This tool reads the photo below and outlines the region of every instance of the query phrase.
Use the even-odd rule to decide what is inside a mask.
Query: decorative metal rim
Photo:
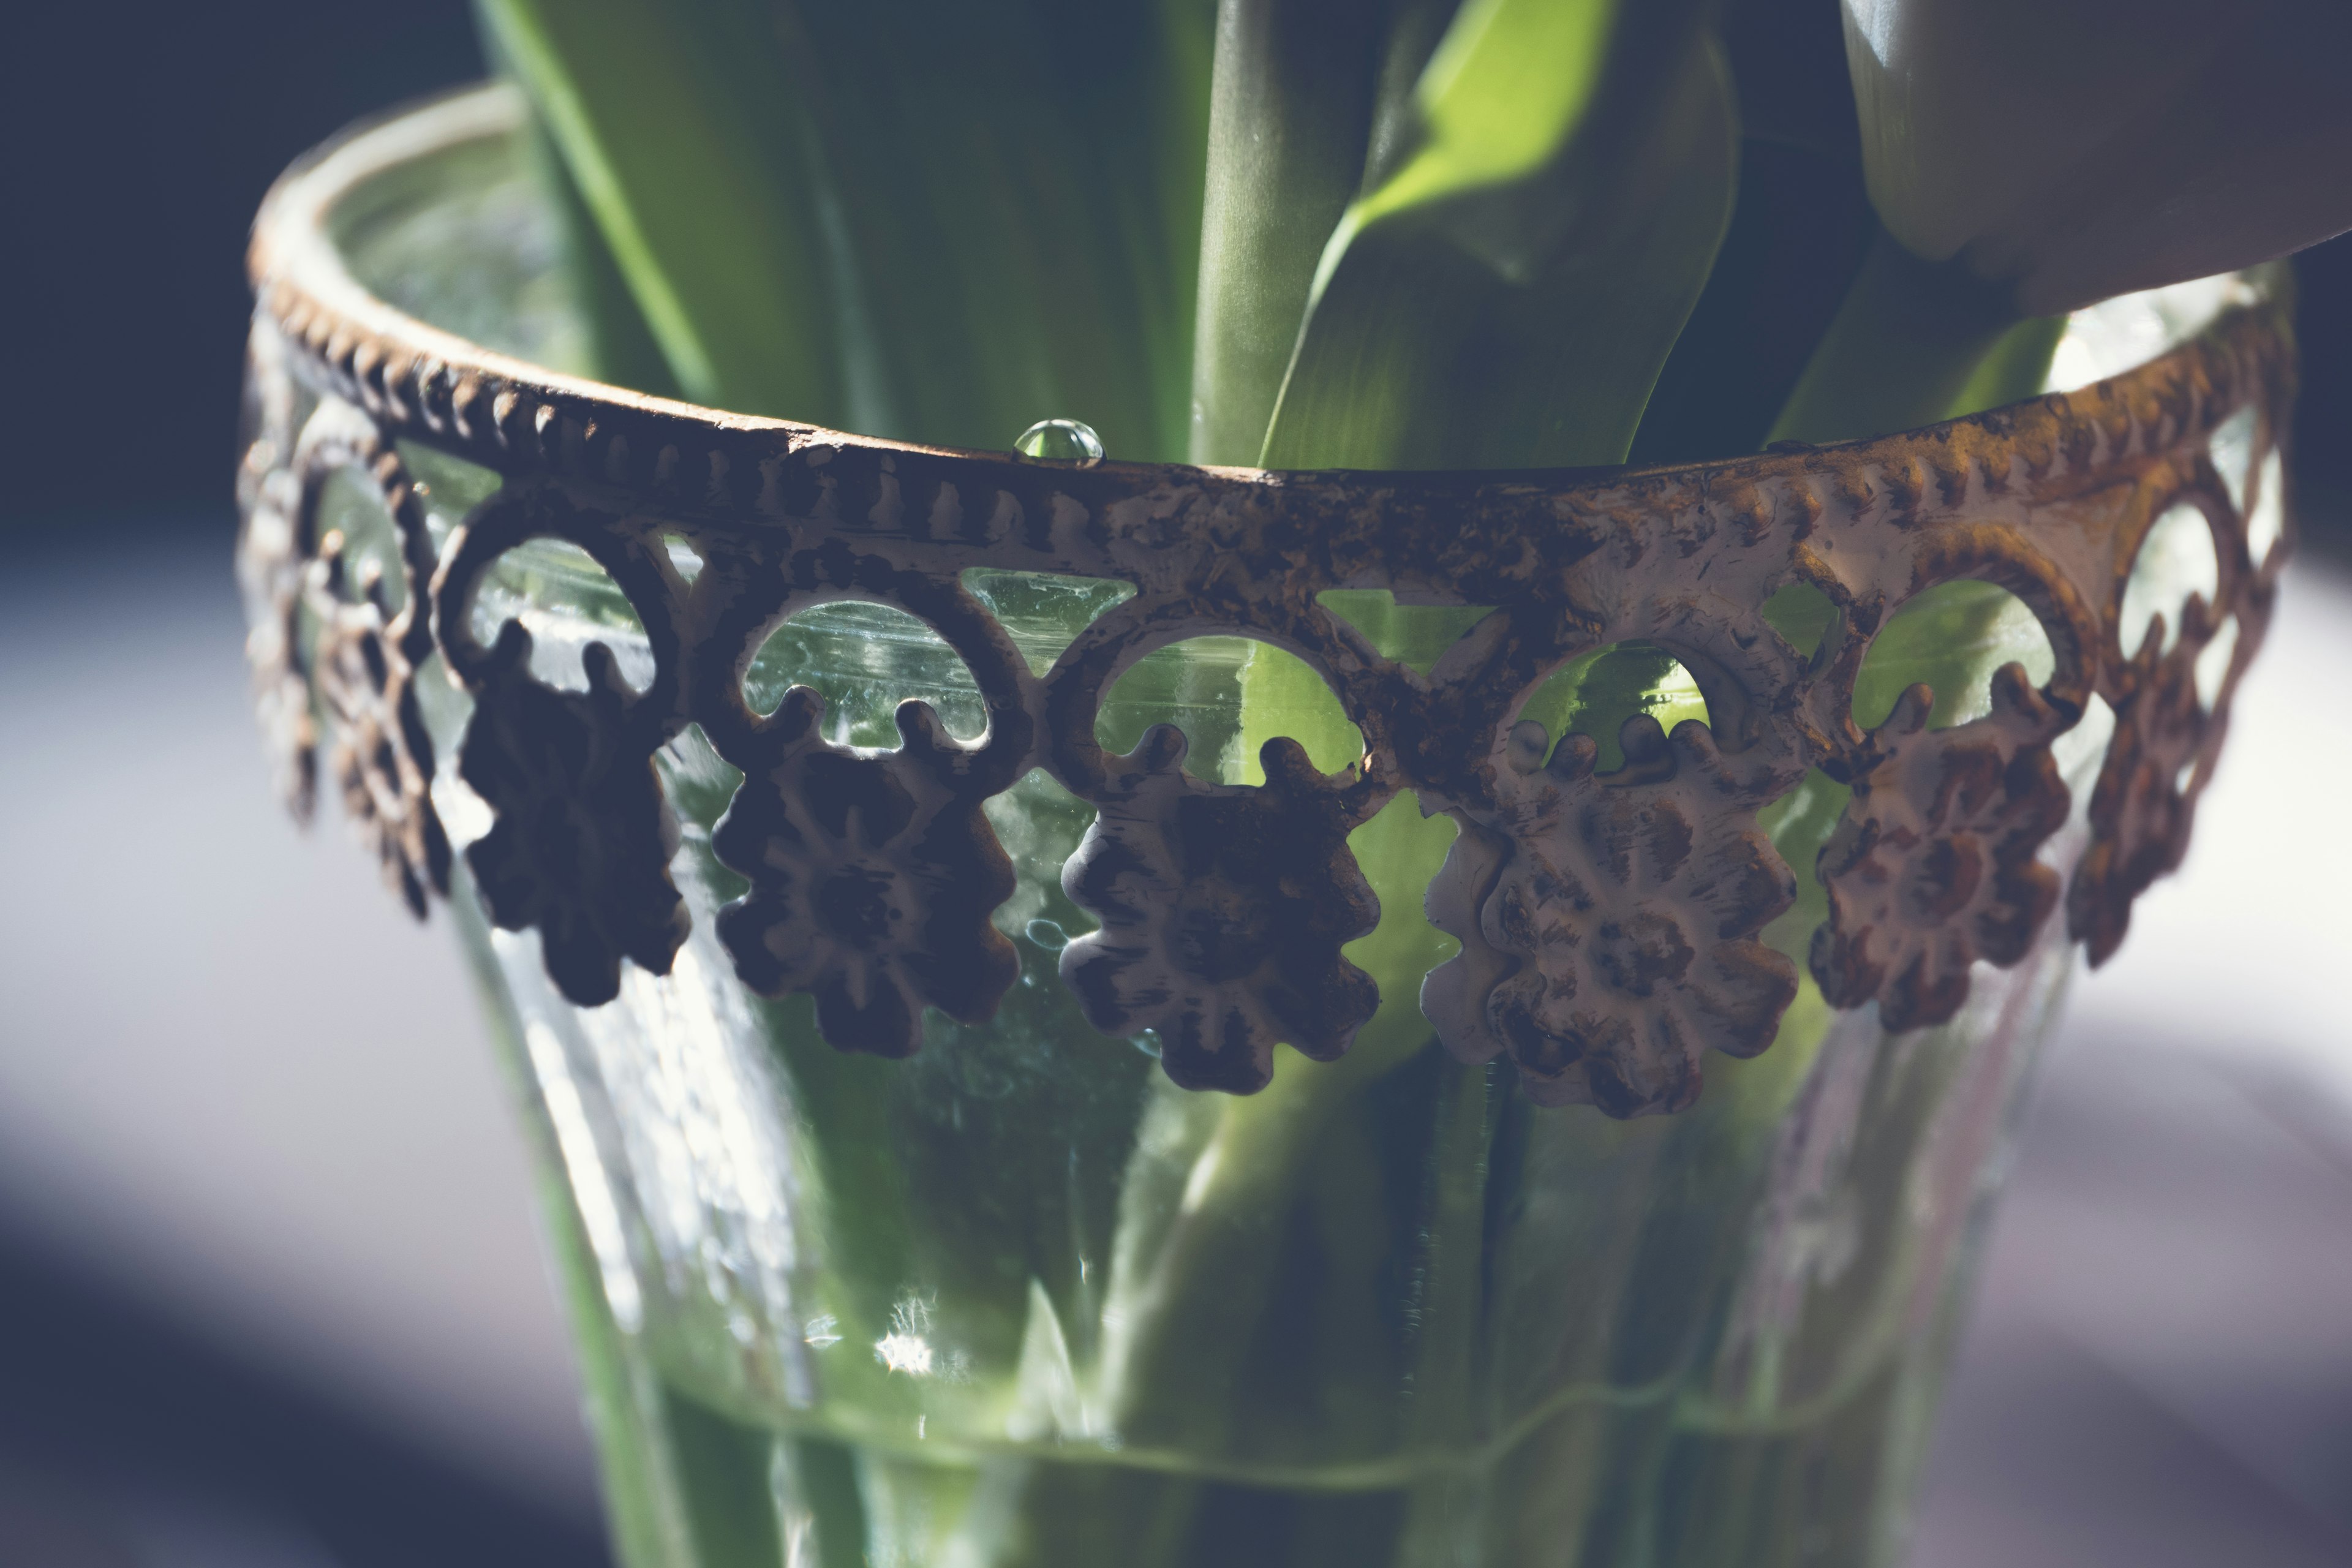
[[[2139,890],[2178,863],[2240,679],[2261,641],[2287,541],[2254,558],[2249,540],[2294,385],[2284,302],[2233,307],[2194,341],[2124,376],[1971,418],[1875,440],[1666,468],[1517,473],[1278,472],[1108,462],[1082,469],[726,414],[546,372],[416,321],[361,288],[328,237],[336,205],[380,174],[521,124],[516,98],[478,89],[353,132],[289,170],[264,204],[250,253],[260,435],[248,457],[241,563],[256,616],[256,677],[298,802],[310,784],[318,693],[345,795],[414,906],[449,880],[412,680],[435,650],[477,700],[459,768],[500,820],[467,855],[499,925],[542,930],[551,974],[582,1005],[614,995],[623,957],[664,973],[686,929],[651,753],[692,722],[748,779],[726,824],[756,885],[719,922],[744,981],[767,994],[810,989],[835,1045],[896,1054],[915,1048],[924,1006],[981,1019],[1011,982],[1010,953],[986,920],[1010,883],[980,803],[1041,766],[1099,812],[1065,884],[1105,925],[1065,952],[1063,974],[1106,1031],[1159,1028],[1178,1081],[1245,1091],[1265,1082],[1276,1042],[1334,1057],[1377,1003],[1370,979],[1339,953],[1378,913],[1345,837],[1403,788],[1462,828],[1427,907],[1465,949],[1426,981],[1422,1004],[1450,1049],[1472,1061],[1507,1056],[1535,1098],[1636,1115],[1690,1104],[1703,1050],[1760,1051],[1797,988],[1793,966],[1756,939],[1795,887],[1754,814],[1817,766],[1854,787],[1819,868],[1832,896],[1811,969],[1833,1005],[1876,1004],[1893,1029],[1951,1018],[1974,960],[2016,963],[2059,900],[2059,876],[2035,858],[2068,809],[2048,748],[2100,696],[2118,720],[2066,905],[2095,963],[2114,950]],[[1268,746],[1264,786],[1209,785],[1182,772],[1181,735],[1157,731],[1123,757],[1096,742],[1093,714],[1117,676],[1157,647],[1213,633],[1266,640],[1315,668],[1366,738],[1361,762],[1325,777],[1291,742]],[[873,598],[921,617],[965,659],[989,703],[988,733],[965,746],[910,703],[900,750],[863,752],[819,740],[810,693],[761,719],[742,700],[742,671],[770,629],[814,603]],[[1853,677],[1885,616],[1924,588],[1963,576],[1993,581],[2023,599],[2050,633],[2057,670],[2038,691],[2011,667],[1986,719],[1932,731],[1916,694],[1867,734],[1851,718]],[[583,698],[531,680],[520,625],[485,648],[469,631],[472,591],[504,550],[549,534],[586,548],[630,597],[656,655],[653,689],[632,693],[604,659]],[[1513,717],[1542,679],[1589,648],[1637,637],[1667,646],[1698,679],[1712,723],[1627,729],[1625,768],[1596,774],[1589,739],[1533,734]],[[1125,580],[1137,589],[1037,676],[960,581],[974,564]],[[2220,566],[2219,590],[2135,649],[2120,646],[2123,584],[2157,519],[2184,504],[2205,516]],[[336,468],[361,468],[381,488],[404,540],[404,606],[347,581],[314,516],[320,480]],[[1496,606],[1425,675],[1383,658],[1317,595],[1342,588],[1391,589],[1401,601]],[[905,803],[891,837],[857,871],[888,890],[853,934],[813,911],[809,879],[843,874],[822,797],[849,784]],[[505,486],[436,552],[393,442],[414,440],[497,470]],[[602,832],[597,875],[531,862],[516,823],[560,805]],[[1796,583],[1824,594],[1838,619],[1810,658],[1767,624],[1763,602]],[[1209,963],[1167,910],[1212,907],[1255,934],[1261,952]],[[2232,484],[2210,457],[2216,431],[2246,409],[2248,470]],[[662,536],[684,535],[707,563],[690,585],[669,566]],[[559,740],[576,762],[565,777],[534,775],[523,757]],[[297,434],[286,376],[322,400]],[[304,605],[325,629],[315,653],[298,647]]]

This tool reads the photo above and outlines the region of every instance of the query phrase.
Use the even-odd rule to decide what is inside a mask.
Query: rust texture
[[[1811,966],[1830,1004],[1848,1007],[1876,998],[1887,1028],[1900,1030],[1948,1022],[1967,998],[1970,965],[1979,959],[2007,967],[2021,960],[2057,900],[2060,878],[2036,854],[2068,817],[2071,802],[2048,742],[2069,725],[2011,664],[1995,674],[1991,713],[1982,721],[1928,733],[1926,728],[1935,694],[1925,685],[1908,689],[1871,741],[1869,760],[1854,777],[1853,804],[1822,849],[1819,869],[1832,915],[1815,933]]]
[[[465,856],[495,921],[541,931],[550,974],[582,1006],[613,997],[624,961],[665,973],[688,918],[667,868],[677,833],[651,759],[692,723],[746,776],[715,847],[753,886],[719,921],[744,983],[767,994],[809,990],[835,1045],[895,1056],[917,1047],[924,1008],[984,1020],[1017,969],[989,917],[1013,883],[981,804],[1041,767],[1099,813],[1065,881],[1103,929],[1067,948],[1062,972],[1100,1028],[1156,1031],[1178,1082],[1247,1092],[1265,1081],[1276,1044],[1333,1058],[1377,1005],[1373,982],[1339,952],[1378,917],[1345,836],[1404,789],[1461,828],[1427,907],[1464,951],[1427,978],[1422,1005],[1450,1050],[1473,1062],[1507,1056],[1533,1097],[1634,1116],[1690,1104],[1705,1050],[1759,1051],[1798,989],[1795,968],[1759,939],[1797,885],[1756,819],[1815,768],[1854,787],[1817,870],[1829,900],[1810,964],[1826,999],[1907,1029],[1952,1017],[1974,963],[2016,963],[2063,897],[2040,852],[2071,810],[2049,749],[2101,699],[2117,727],[2088,812],[2091,843],[2062,900],[2095,963],[2115,951],[2138,893],[2179,862],[2241,678],[2263,640],[2285,548],[2251,558],[2245,517],[2208,457],[2217,426],[2254,409],[2253,473],[2282,427],[2294,374],[2284,305],[2240,304],[2189,343],[2123,377],[1912,434],[1665,469],[1509,474],[1281,473],[1107,463],[1089,469],[916,447],[699,409],[538,371],[420,324],[366,294],[309,235],[320,205],[298,169],[266,207],[252,257],[257,298],[241,552],[257,695],[289,805],[308,811],[322,744],[353,816],[411,904],[447,889],[450,850],[425,789],[436,762],[416,710],[415,672],[436,650],[475,704],[457,765],[496,817]],[[1161,729],[1122,757],[1097,743],[1096,711],[1118,676],[1157,647],[1206,634],[1244,634],[1296,653],[1326,680],[1366,741],[1361,758],[1327,777],[1289,742],[1268,749],[1264,786],[1206,785],[1182,772],[1183,737]],[[799,608],[848,597],[916,616],[962,658],[987,704],[987,732],[964,744],[919,705],[901,713],[903,747],[873,752],[824,742],[804,688],[763,719],[745,704],[743,673],[768,634]],[[1851,718],[1855,674],[1893,609],[1934,585],[1972,577],[2016,593],[2050,635],[2056,669],[2039,689],[2011,666],[1985,718],[1931,731],[1923,690],[1867,734]],[[519,624],[483,645],[471,629],[475,591],[500,554],[536,537],[576,543],[609,573],[644,625],[656,670],[640,692],[593,646],[586,694],[536,681]],[[1591,741],[1516,721],[1528,697],[1570,660],[1630,638],[1662,645],[1697,679],[1712,723],[1628,727],[1623,768],[1597,773]],[[960,578],[975,565],[1120,580],[1136,590],[1037,674]],[[2220,561],[2219,592],[2128,652],[2117,643],[2123,587],[2152,521],[2185,500],[2206,515]],[[1331,589],[1386,589],[1411,602],[1496,606],[1426,674],[1383,658],[1316,597]],[[320,487],[341,470],[373,487],[404,542],[394,579],[350,570],[318,522]],[[429,447],[497,471],[503,484],[445,540],[434,540],[394,441]],[[1835,621],[1810,656],[1767,623],[1765,602],[1800,583],[1828,597]],[[689,583],[670,565],[670,536],[703,560]],[[297,384],[316,409],[293,429]]]
[[[1065,947],[1060,970],[1091,1023],[1108,1033],[1159,1032],[1163,1068],[1179,1085],[1251,1093],[1271,1080],[1273,1047],[1284,1042],[1316,1060],[1336,1059],[1379,1005],[1376,983],[1341,955],[1342,945],[1374,930],[1380,907],[1345,842],[1352,824],[1341,793],[1329,787],[1296,741],[1276,737],[1264,746],[1265,786],[1208,784],[1182,770],[1187,738],[1173,725],[1156,725],[1113,771],[1097,795],[1098,818],[1065,869],[1065,889],[1104,924]]]
[[[1429,903],[1433,923],[1462,940],[1463,951],[1425,982],[1423,1005],[1455,1052],[1475,1061],[1507,1052],[1538,1103],[1590,1103],[1617,1116],[1686,1109],[1699,1094],[1701,1057],[1708,1047],[1745,1058],[1766,1049],[1799,985],[1792,963],[1754,938],[1794,900],[1794,877],[1755,821],[1755,806],[1725,767],[1706,726],[1685,721],[1669,736],[1646,714],[1623,726],[1624,767],[1596,775],[1597,743],[1572,732],[1556,748],[1532,721],[1515,729],[1512,764],[1528,777],[1499,816],[1501,833],[1486,824],[1458,837]]]
[[[797,686],[730,756],[745,766],[746,779],[712,837],[717,858],[749,879],[753,889],[719,916],[719,932],[745,983],[766,995],[811,991],[824,1037],[844,1047],[895,1057],[909,1055],[920,1046],[925,1005],[968,1023],[986,1020],[1018,973],[1018,956],[988,916],[1015,888],[1013,864],[994,837],[958,747],[928,704],[908,701],[897,713],[903,746],[879,752],[831,744],[819,738],[823,698]]]

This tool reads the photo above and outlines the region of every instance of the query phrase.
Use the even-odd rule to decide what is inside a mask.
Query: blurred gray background
[[[48,1568],[601,1563],[589,1456],[506,1099],[447,931],[414,926],[331,822],[305,839],[276,812],[248,716],[228,557],[242,226],[271,174],[350,116],[479,71],[463,5],[253,3],[232,19],[138,5],[12,16],[0,61],[11,320],[0,390],[0,1563]],[[2352,587],[2346,425],[2352,416],[2352,252],[2339,242],[2305,260],[2308,388],[2296,461],[2311,536],[2200,823],[2189,870],[2144,900],[2121,957],[2083,984],[2040,1085],[1938,1436],[1914,1557],[1920,1568],[2347,1564],[2352,1552],[2352,844],[2336,814],[2352,773]]]

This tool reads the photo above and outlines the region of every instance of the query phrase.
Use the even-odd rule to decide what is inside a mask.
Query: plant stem
[[[2004,289],[1986,283],[1956,261],[1922,261],[1881,229],[1848,293],[1766,439],[1819,443],[1866,437],[1928,425],[2037,391],[2063,318],[2028,323]]]

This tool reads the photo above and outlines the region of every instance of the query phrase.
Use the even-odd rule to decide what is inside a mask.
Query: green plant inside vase
[[[1948,1297],[1919,1294],[1911,1155],[1977,1017],[1850,1067],[1873,1111],[1842,1165],[1808,1312],[1786,1320],[1726,1289],[1754,1244],[1756,1173],[1795,1106],[1850,1050],[1810,979],[1762,1058],[1710,1063],[1698,1106],[1679,1117],[1617,1123],[1585,1107],[1544,1110],[1440,1048],[1417,1005],[1422,977],[1454,951],[1421,905],[1456,829],[1404,795],[1350,837],[1381,918],[1347,953],[1380,984],[1381,1006],[1336,1064],[1283,1056],[1257,1095],[1195,1095],[1160,1076],[1151,1037],[1106,1042],[1055,979],[1060,947],[1091,925],[1057,880],[1090,814],[1041,773],[989,804],[1019,879],[996,923],[1018,943],[1024,975],[990,1025],[930,1018],[924,1052],[904,1064],[839,1054],[820,1038],[807,996],[745,1004],[761,1084],[789,1109],[793,1197],[826,1263],[783,1324],[730,1318],[723,1297],[619,1321],[590,1238],[562,1237],[603,1421],[617,1528],[634,1565],[814,1563],[1010,1567],[1864,1563],[1891,1551],[1913,1449],[1887,1436],[1932,1395]],[[1695,460],[1907,427],[2039,393],[2069,309],[2100,296],[2094,240],[2030,225],[2037,192],[1948,233],[1920,216],[1983,194],[1928,154],[1953,143],[1951,89],[1919,113],[1913,180],[1888,174],[1889,59],[1948,24],[1951,5],[1696,0],[1049,0],[974,5],[938,0],[480,0],[486,37],[528,94],[600,374],[721,407],[924,442],[1003,448],[1041,419],[1081,421],[1113,458],[1296,468],[1518,468]],[[1265,743],[1286,736],[1331,773],[1361,758],[1361,739],[1319,676],[1267,645],[1205,638],[1144,659],[1106,700],[1101,738],[1121,751],[1172,719],[1201,776],[1257,784]],[[922,697],[967,738],[982,721],[971,679],[943,645],[895,611],[836,605],[797,616],[763,648],[746,688],[764,710],[797,682],[822,693],[837,739],[887,747],[900,699]],[[1854,706],[1866,725],[1924,680],[1944,725],[1981,712],[1996,668],[2051,669],[2039,624],[2007,593],[1966,582],[1920,595],[1876,631]],[[1559,670],[1524,709],[1551,740],[1587,734],[1613,769],[1626,721],[1707,722],[1696,680],[1666,647],[1623,643]],[[735,776],[691,731],[662,754],[698,931],[742,884],[709,850]],[[1116,587],[1006,574],[971,584],[1040,668],[1118,598]],[[1810,873],[1845,795],[1817,773],[1764,816],[1800,896],[1765,938],[1799,963],[1823,907]],[[1325,602],[1388,657],[1425,668],[1485,613],[1352,593]],[[485,614],[528,602],[607,626],[627,615],[595,574],[539,544],[504,563]],[[1830,630],[1830,605],[1797,594],[1767,612],[1801,652]],[[2064,762],[2079,795],[2098,761],[2088,734]],[[2015,983],[2046,992],[2066,966],[2043,954]]]

